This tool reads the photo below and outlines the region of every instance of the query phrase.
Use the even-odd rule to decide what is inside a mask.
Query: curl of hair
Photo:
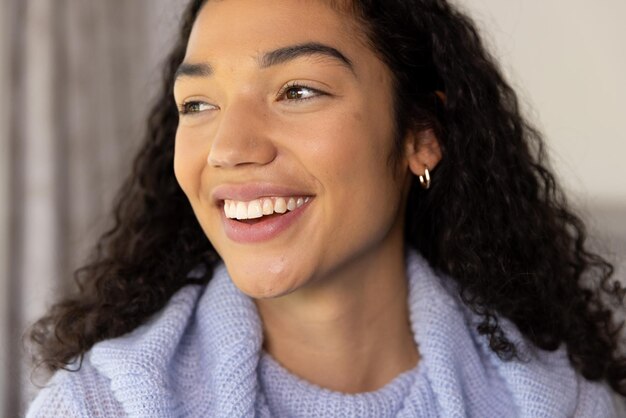
[[[487,338],[491,349],[506,361],[518,356],[516,347],[502,331],[498,318],[510,319],[531,343],[550,352],[565,344],[572,366],[589,380],[606,380],[615,391],[626,396],[626,359],[618,351],[622,323],[616,323],[611,307],[623,307],[625,290],[613,276],[613,265],[587,248],[585,225],[572,211],[548,166],[541,136],[522,116],[516,95],[485,48],[470,18],[444,0],[356,0],[338,3],[360,23],[370,44],[394,74],[395,104],[397,138],[402,138],[408,129],[433,129],[440,141],[444,156],[436,169],[431,189],[424,192],[414,180],[409,196],[405,234],[407,244],[419,250],[433,267],[458,281],[461,300],[482,319],[477,330]],[[173,174],[173,147],[179,115],[171,94],[175,71],[183,59],[191,27],[205,0],[192,0],[184,15],[180,40],[169,57],[165,70],[162,92],[149,117],[148,134],[115,204],[115,225],[100,238],[91,262],[75,274],[81,293],[58,304],[32,328],[31,339],[39,349],[38,360],[50,370],[69,367],[98,341],[119,336],[136,328],[164,306],[172,295],[183,286],[208,283],[219,257],[203,233]],[[187,278],[187,273],[200,262],[208,268],[202,278]]]

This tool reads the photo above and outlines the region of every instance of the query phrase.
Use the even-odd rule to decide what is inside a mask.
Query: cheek
[[[389,124],[385,123],[383,115],[366,115],[361,111],[355,111],[346,114],[329,123],[325,123],[320,133],[320,137],[311,153],[313,163],[317,162],[323,170],[318,173],[324,178],[324,186],[335,189],[342,189],[346,195],[366,193],[376,185],[388,181],[390,171],[387,162],[392,145],[391,131]]]
[[[368,242],[385,234],[396,217],[401,198],[401,188],[396,179],[389,164],[389,158],[394,146],[394,139],[391,118],[382,112],[371,114],[362,110],[344,114],[334,119],[326,119],[307,155],[307,162],[310,169],[316,176],[323,189],[325,209],[334,226],[332,230],[334,234],[341,230],[342,246],[350,247],[357,242]]]
[[[196,148],[196,145],[192,143],[184,133],[178,132],[176,136],[174,159],[174,170],[175,176],[180,186],[192,204],[198,194],[200,187],[201,174],[205,164],[202,152]]]

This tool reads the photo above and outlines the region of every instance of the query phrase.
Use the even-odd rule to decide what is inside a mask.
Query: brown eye
[[[186,104],[185,110],[187,113],[192,112],[192,113],[201,111],[201,104],[197,102],[194,102],[187,105]]]
[[[212,110],[216,110],[217,106],[207,103],[199,101],[190,101],[182,104],[179,109],[179,113],[182,115],[195,114],[205,111]]]
[[[301,85],[288,85],[279,93],[278,100],[301,101],[311,99],[324,94],[324,93],[316,89],[311,88]]]
[[[303,88],[297,87],[299,88],[293,88],[287,91],[286,98],[292,100],[303,99],[301,98],[305,97],[305,92]]]

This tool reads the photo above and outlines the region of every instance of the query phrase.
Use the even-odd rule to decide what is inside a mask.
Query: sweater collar
[[[212,279],[206,287],[187,286],[174,295],[166,307],[146,324],[124,336],[96,344],[87,360],[111,381],[111,388],[129,416],[145,416],[146,412],[155,417],[184,416],[246,417],[271,415],[257,375],[262,347],[262,327],[255,303],[235,287],[223,265],[216,268]],[[502,362],[489,350],[487,341],[475,331],[477,319],[458,299],[452,281],[433,272],[421,256],[411,251],[407,255],[408,296],[411,324],[420,355],[419,378],[402,378],[404,400],[391,416],[468,416],[477,410],[503,411],[499,416],[531,416],[570,416],[576,404],[576,378],[567,366],[563,367],[567,360],[564,355],[551,356],[549,361],[525,344],[516,329],[505,321],[500,321],[508,337],[517,343],[522,354],[537,360],[529,363]],[[324,398],[323,394],[331,394],[333,402],[351,406],[347,396],[305,386],[300,395]],[[556,380],[550,372],[557,364],[561,373]]]
[[[125,336],[102,342],[93,347],[89,361],[111,381],[111,388],[129,416],[145,416],[147,404],[152,417],[186,416],[245,417],[255,415],[255,402],[248,402],[258,390],[256,370],[262,345],[262,326],[254,303],[234,286],[223,264],[215,269],[212,279],[204,289],[199,286],[187,286],[175,294],[164,309],[148,322]]]

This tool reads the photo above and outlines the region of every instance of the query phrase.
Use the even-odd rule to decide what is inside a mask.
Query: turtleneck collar
[[[569,365],[563,349],[553,353],[541,352],[526,344],[513,325],[502,319],[504,330],[528,361],[502,362],[489,348],[484,336],[477,335],[475,329],[478,319],[458,300],[451,280],[434,272],[420,255],[412,251],[407,256],[408,300],[397,303],[408,303],[412,328],[421,358],[418,367],[399,376],[380,390],[363,394],[347,395],[323,389],[297,378],[262,352],[262,327],[255,303],[235,287],[223,266],[217,268],[207,287],[187,286],[174,295],[166,307],[146,324],[124,336],[96,344],[88,358],[98,371],[110,379],[111,388],[129,416],[169,417],[174,416],[248,417],[257,416],[357,416],[361,417],[406,416],[499,416],[503,417],[572,416],[579,402],[579,379]]]

